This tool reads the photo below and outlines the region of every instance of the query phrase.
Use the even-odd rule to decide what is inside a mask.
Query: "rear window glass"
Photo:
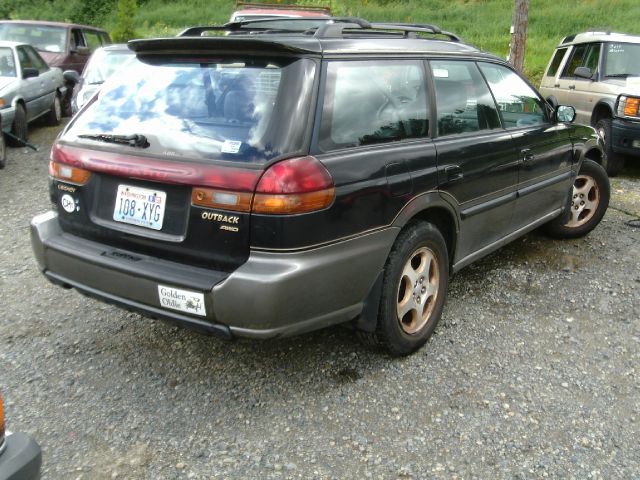
[[[139,134],[146,136],[150,145],[146,152],[157,155],[207,160],[223,160],[261,163],[283,155],[301,151],[306,129],[315,68],[315,62],[306,59],[284,60],[264,60],[154,59],[152,64],[144,60],[127,65],[127,75],[114,75],[105,83],[97,101],[90,105],[74,122],[67,135],[108,134],[124,135]],[[83,142],[91,140],[77,139]]]
[[[67,31],[65,28],[39,25],[0,23],[0,40],[15,41],[30,44],[38,50],[55,53],[65,52],[66,41],[67,37]]]

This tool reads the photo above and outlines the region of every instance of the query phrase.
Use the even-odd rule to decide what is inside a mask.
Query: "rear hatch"
[[[58,206],[60,224],[64,231],[114,247],[200,266],[207,266],[229,271],[246,261],[249,255],[251,206],[255,189],[266,168],[281,159],[299,156],[308,150],[309,130],[317,64],[313,59],[291,54],[290,47],[276,55],[256,53],[256,40],[221,39],[171,40],[171,49],[148,40],[139,47],[138,60],[106,83],[99,94],[74,119],[53,147],[50,169],[52,176],[52,199]],[[242,51],[252,51],[251,56],[241,55]]]

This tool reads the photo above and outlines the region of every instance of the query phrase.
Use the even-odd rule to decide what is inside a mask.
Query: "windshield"
[[[640,44],[610,42],[606,44],[606,49],[604,71],[605,77],[615,77],[640,76]]]
[[[144,135],[149,143],[148,153],[172,158],[181,157],[204,160],[223,160],[261,163],[282,155],[300,151],[306,130],[315,66],[314,62],[306,59],[284,60],[188,59],[154,59],[152,64],[142,61],[130,64],[126,76],[115,75],[105,83],[96,101],[77,117],[64,138],[83,142],[93,142],[77,136],[91,134]]]
[[[30,44],[35,48],[42,51],[57,53],[64,52],[65,50],[67,30],[61,27],[45,26],[41,25],[15,24],[4,23],[0,25],[0,40],[4,40],[20,42]]]
[[[9,48],[4,47],[0,49],[0,77],[16,77],[16,71],[15,62],[12,50]]]
[[[83,74],[84,80],[87,84],[94,85],[102,84],[115,73],[118,69],[123,67],[136,58],[134,52],[127,50],[123,50],[111,51],[98,49],[91,57],[86,66]]]

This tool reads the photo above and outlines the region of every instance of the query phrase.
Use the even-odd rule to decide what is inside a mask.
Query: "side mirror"
[[[586,67],[577,67],[574,72],[574,76],[581,78],[588,79],[590,80],[593,79],[593,75],[594,73],[590,68]]]
[[[22,73],[24,79],[32,78],[37,77],[39,76],[39,72],[38,69],[34,68],[26,67],[27,68],[23,68]]]
[[[74,86],[79,83],[80,83],[80,76],[77,71],[73,70],[67,70],[63,72],[63,77],[65,81]]]
[[[555,115],[558,122],[566,123],[570,123],[574,121],[576,114],[574,107],[570,106],[562,105],[558,105],[555,110]]]

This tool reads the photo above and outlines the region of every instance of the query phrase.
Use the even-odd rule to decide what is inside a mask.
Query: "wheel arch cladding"
[[[594,126],[600,120],[604,118],[612,118],[614,106],[612,101],[606,100],[600,100],[596,105],[593,110],[591,120],[591,125]]]

